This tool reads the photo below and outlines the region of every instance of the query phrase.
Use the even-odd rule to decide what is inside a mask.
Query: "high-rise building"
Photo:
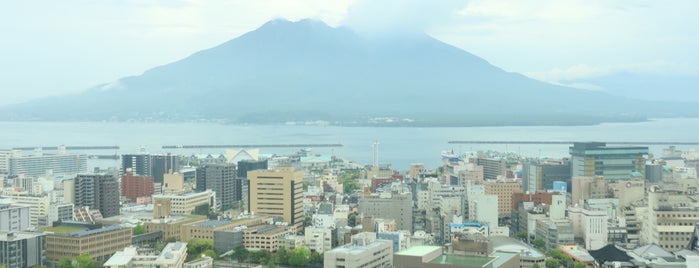
[[[496,179],[500,176],[507,176],[507,161],[503,158],[485,158],[479,157],[475,159],[477,165],[483,166],[483,173],[484,179]]]
[[[237,172],[237,177],[235,183],[236,195],[241,197],[241,200],[244,202],[243,207],[248,207],[249,198],[248,195],[249,192],[248,187],[249,187],[248,172],[254,170],[268,170],[268,159],[258,160],[247,159],[245,160],[238,161]]]
[[[152,176],[135,176],[132,172],[127,170],[127,171],[121,178],[121,195],[126,197],[132,201],[132,202],[136,202],[138,197],[149,197],[153,195],[154,191],[154,182]]]
[[[636,146],[626,146],[612,147],[600,142],[590,142],[586,143],[575,143],[569,149],[571,157],[571,174],[573,177],[580,176],[602,176],[609,181],[626,180],[631,179],[633,173],[645,174],[645,159],[649,152],[648,147]]]
[[[523,164],[522,189],[525,191],[532,193],[543,190],[552,189],[554,181],[562,181],[571,184],[571,172],[570,161],[565,160],[555,161],[548,160],[546,161],[532,160]]]
[[[155,183],[163,183],[164,179],[164,174],[178,172],[180,167],[179,162],[180,161],[179,156],[168,153],[163,155],[150,155],[151,172],[149,176],[153,176]]]
[[[278,167],[274,170],[256,170],[248,172],[249,186],[249,198],[248,211],[265,215],[280,216],[290,225],[297,227],[297,231],[302,231],[303,221],[303,171],[298,171],[291,167]]]
[[[498,180],[489,180],[484,183],[484,189],[486,195],[498,195],[498,213],[499,217],[510,217],[512,210],[513,194],[514,190],[521,188],[521,180],[517,179],[500,179]]]
[[[198,167],[196,173],[196,191],[201,192],[208,189],[214,191],[216,195],[216,200],[220,203],[222,210],[231,207],[236,202],[241,200],[242,196],[235,194],[238,192],[235,188],[236,170],[236,164],[211,164]]]
[[[74,190],[75,195],[74,197],[75,201],[74,205],[77,207],[88,207],[92,209],[98,209],[105,218],[115,216],[120,214],[119,194],[119,183],[116,177],[112,175],[102,174],[79,174],[75,179]]]
[[[129,168],[133,174],[143,176],[151,176],[151,159],[149,154],[143,153],[138,154],[121,154],[122,159],[122,163],[121,174],[125,174]]]
[[[597,176],[593,177],[574,177],[572,180],[572,205],[578,204],[582,205],[586,199],[596,199],[607,198],[609,190],[607,181],[602,177]]]

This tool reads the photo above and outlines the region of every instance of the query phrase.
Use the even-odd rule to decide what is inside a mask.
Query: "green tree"
[[[574,268],[585,268],[588,266],[584,263],[580,262],[575,262],[574,264]]]
[[[233,249],[234,251],[232,255],[239,263],[242,263],[246,261],[244,260],[247,260],[249,256],[249,251],[242,245],[238,245],[240,246],[237,246]]]
[[[145,227],[139,222],[133,230],[133,235],[140,235],[145,233]]]
[[[357,222],[357,214],[353,212],[353,213],[348,216],[348,225],[351,226],[356,226]]]
[[[532,268],[539,268],[541,267],[537,264],[539,263],[534,263],[536,264],[533,264]]]
[[[77,261],[79,267],[84,268],[96,268],[97,266],[93,259],[89,254],[85,253],[83,253],[76,257],[76,261]]]
[[[303,247],[296,247],[289,255],[289,259],[288,261],[289,265],[296,267],[303,267],[307,266],[309,262],[310,252],[307,248]]]
[[[528,238],[528,235],[526,231],[521,231],[517,232],[516,236],[520,239],[525,240]]]
[[[545,262],[545,266],[548,268],[559,268],[560,266],[560,262],[558,260],[554,259],[547,259]]]
[[[209,249],[205,250],[200,254],[205,255],[214,259],[218,259],[219,258],[217,253],[212,249]]]
[[[532,243],[533,243],[534,247],[538,249],[543,249],[545,246],[545,242],[544,240],[540,238],[535,238],[537,239],[534,239]]]
[[[211,250],[215,252],[214,247],[213,240],[203,239],[196,239],[194,240],[190,240],[187,245],[187,261],[194,260],[200,258],[201,254],[207,250]],[[218,257],[218,255],[215,256]]]
[[[313,251],[310,256],[309,261],[309,263],[318,263],[322,264],[323,262],[323,256],[319,253],[317,251]]]
[[[289,251],[284,247],[280,247],[277,251],[275,255],[275,260],[277,264],[283,265],[287,265],[288,263],[289,255]]]
[[[60,259],[58,266],[60,268],[73,268],[72,263],[72,262],[71,258],[67,257],[64,257]]]

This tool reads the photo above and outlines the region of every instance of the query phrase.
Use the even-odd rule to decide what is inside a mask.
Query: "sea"
[[[301,149],[308,149],[321,155],[330,155],[364,164],[371,164],[374,156],[374,143],[378,143],[378,161],[380,165],[392,165],[395,170],[408,170],[410,163],[422,163],[429,169],[438,167],[441,163],[441,153],[445,151],[463,154],[487,151],[509,152],[531,157],[563,157],[569,155],[568,144],[450,144],[453,140],[485,141],[575,141],[626,142],[699,142],[699,118],[670,118],[631,123],[608,123],[586,126],[532,126],[415,128],[411,127],[348,127],[313,125],[236,125],[212,123],[156,123],[134,122],[0,122],[0,149],[23,147],[66,146],[120,146],[115,150],[68,151],[72,153],[101,154],[124,154],[145,151],[152,153],[169,153],[183,155],[225,153],[225,148],[191,149],[162,149],[166,145],[200,145],[319,144],[342,144],[338,147],[278,148],[260,148],[260,154],[288,154]],[[90,160],[89,166],[102,168],[119,167],[119,160]],[[650,145],[652,155],[660,156],[667,145]],[[699,146],[677,145],[678,150],[689,150]]]

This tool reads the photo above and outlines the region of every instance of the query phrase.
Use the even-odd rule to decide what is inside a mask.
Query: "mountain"
[[[611,74],[597,77],[573,80],[565,80],[560,82],[567,85],[574,84],[580,84],[591,85],[608,94],[643,100],[684,102],[699,99],[699,77],[686,75],[682,76],[674,75],[676,76],[625,72]]]
[[[274,19],[253,31],[215,47],[201,51],[181,60],[149,70],[139,76],[127,77],[74,95],[41,99],[22,104],[2,107],[0,113],[4,120],[216,120],[234,123],[275,123],[322,120],[347,125],[378,124],[424,126],[578,124],[592,124],[601,122],[643,120],[647,117],[693,115],[698,113],[690,104],[660,103],[634,100],[592,91],[562,87],[534,80],[516,73],[507,72],[474,55],[425,35],[419,35],[366,39],[345,28],[333,28],[319,21],[305,20],[294,22]]]

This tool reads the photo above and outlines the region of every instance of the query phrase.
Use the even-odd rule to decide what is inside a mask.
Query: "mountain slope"
[[[3,119],[26,120],[185,120],[216,119],[241,123],[276,123],[288,121],[320,120],[337,121],[343,124],[362,124],[372,117],[393,117],[414,119],[413,125],[590,124],[604,121],[639,120],[649,116],[677,115],[692,111],[691,107],[684,107],[637,101],[596,92],[557,86],[530,79],[519,74],[506,72],[467,52],[424,35],[369,40],[362,38],[345,28],[332,28],[321,22],[309,20],[294,22],[274,20],[253,31],[213,48],[201,51],[179,61],[154,68],[139,76],[130,77],[71,96],[45,99],[2,108]]]

